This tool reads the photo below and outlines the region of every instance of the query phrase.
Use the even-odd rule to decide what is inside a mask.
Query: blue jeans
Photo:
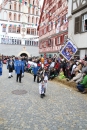
[[[85,89],[84,85],[82,84],[78,84],[77,87],[80,92],[83,92]]]

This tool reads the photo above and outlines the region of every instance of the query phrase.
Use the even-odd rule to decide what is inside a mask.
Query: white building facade
[[[68,36],[74,43],[78,48],[78,54],[80,57],[80,59],[82,59],[86,56],[84,55],[87,55],[87,0],[68,0],[68,17],[69,21],[68,32]]]
[[[36,47],[36,45],[38,50],[38,43],[39,45],[38,38],[37,27],[40,15],[40,5],[38,0],[27,0],[23,3],[19,2],[19,0],[3,0],[3,1],[0,7],[0,44],[4,44],[15,45],[34,46]]]

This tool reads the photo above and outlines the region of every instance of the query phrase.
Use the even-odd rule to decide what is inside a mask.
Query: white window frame
[[[87,29],[86,31],[84,24],[85,26],[85,20],[87,20],[87,12],[86,14],[82,15],[82,32],[83,32],[87,31]]]

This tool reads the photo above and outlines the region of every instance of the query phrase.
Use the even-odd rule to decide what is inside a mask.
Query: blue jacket
[[[2,74],[2,64],[3,66],[1,59],[0,61],[0,77]]]
[[[38,70],[40,67],[38,65],[37,67],[33,67],[32,70],[35,76],[36,75],[37,75]]]
[[[24,73],[24,65],[23,61],[19,60],[16,60],[15,63],[15,70],[16,74],[20,74]]]

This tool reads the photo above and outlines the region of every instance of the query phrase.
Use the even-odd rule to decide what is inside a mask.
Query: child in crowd
[[[39,85],[39,90],[40,96],[42,99],[45,95],[47,87],[47,83],[48,79],[47,73],[42,73],[41,79]]]

